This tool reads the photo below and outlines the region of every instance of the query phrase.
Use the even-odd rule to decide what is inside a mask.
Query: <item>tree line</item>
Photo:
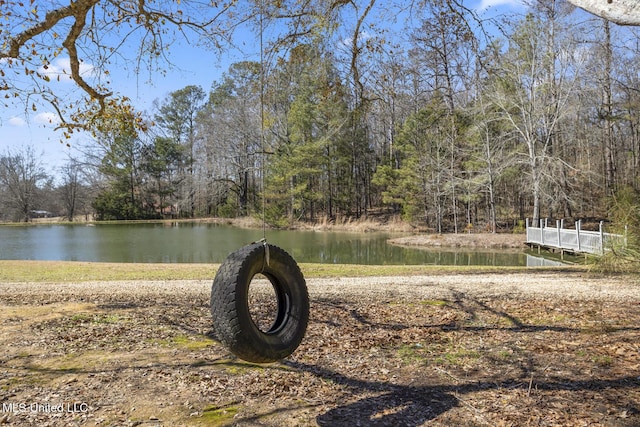
[[[80,213],[94,213],[98,219],[125,219],[263,216],[270,225],[287,226],[303,221],[392,214],[439,231],[485,230],[494,232],[527,218],[606,218],[617,193],[639,190],[640,158],[640,46],[636,32],[597,18],[577,19],[574,9],[564,1],[534,2],[525,16],[508,16],[491,35],[475,24],[469,10],[446,1],[426,3],[401,38],[361,30],[370,10],[358,9],[348,33],[312,33],[285,49],[276,50],[263,62],[244,61],[233,64],[208,91],[190,84],[158,101],[140,127],[139,118],[95,133],[95,138],[63,169],[57,184],[46,174],[33,150],[0,154],[0,216],[5,220],[28,220],[34,210],[56,210],[71,218]]]

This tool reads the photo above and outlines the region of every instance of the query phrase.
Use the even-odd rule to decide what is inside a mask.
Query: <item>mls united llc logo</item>
[[[50,413],[54,414],[67,413],[84,413],[88,412],[89,408],[88,404],[80,402],[53,404],[49,403],[20,403],[2,402],[2,413],[27,413],[25,412],[33,413]]]

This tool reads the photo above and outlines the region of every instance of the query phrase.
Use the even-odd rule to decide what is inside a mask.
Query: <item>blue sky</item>
[[[111,71],[112,89],[131,98],[133,105],[139,110],[151,112],[154,100],[163,99],[171,92],[189,85],[198,85],[208,91],[214,81],[218,80],[231,63],[246,59],[259,60],[259,46],[257,35],[246,32],[240,33],[236,42],[243,51],[233,51],[221,56],[197,46],[181,43],[171,50],[171,61],[177,66],[173,69],[168,70],[166,74],[142,72],[138,76],[131,70],[123,68]],[[4,154],[7,149],[18,150],[27,145],[31,145],[37,153],[43,153],[43,162],[48,173],[55,175],[57,170],[83,141],[90,137],[87,135],[75,137],[71,140],[71,148],[60,142],[62,133],[54,131],[54,125],[49,121],[54,117],[53,113],[42,107],[36,112],[32,112],[30,108],[25,112],[24,106],[17,107],[0,110],[0,154]],[[518,0],[469,0],[468,5],[485,14],[492,15],[522,9],[522,2]],[[70,80],[63,78],[57,84],[62,93],[68,92],[70,97],[79,91]],[[68,68],[68,58],[60,58],[50,66],[49,72],[55,73]],[[86,73],[92,73],[91,66],[86,64]]]

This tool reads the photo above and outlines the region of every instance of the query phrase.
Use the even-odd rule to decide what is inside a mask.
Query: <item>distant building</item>
[[[54,216],[55,215],[51,212],[43,210],[31,210],[30,213],[32,218],[49,218]]]

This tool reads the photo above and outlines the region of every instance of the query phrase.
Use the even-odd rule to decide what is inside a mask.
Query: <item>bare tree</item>
[[[164,133],[171,141],[184,147],[185,159],[184,167],[181,173],[183,178],[181,184],[181,199],[180,203],[183,207],[182,212],[191,217],[195,216],[196,205],[195,200],[195,155],[196,131],[196,118],[201,110],[206,96],[201,87],[192,85],[173,92],[163,101],[158,106],[158,112],[155,116],[155,120]]]
[[[28,222],[32,216],[32,210],[37,208],[39,186],[48,178],[42,163],[42,156],[38,156],[31,146],[26,146],[18,152],[8,151],[2,156],[0,156],[0,187],[4,188],[4,206],[8,208],[13,217],[18,220]]]
[[[83,183],[83,165],[75,159],[69,159],[60,169],[61,185],[57,188],[57,193],[62,203],[64,211],[64,216],[71,222],[74,220],[75,216],[82,213],[87,204],[88,196],[87,188]]]
[[[514,166],[515,160],[513,149],[514,131],[507,126],[501,113],[493,108],[491,104],[484,101],[485,94],[480,94],[477,101],[471,134],[475,136],[470,139],[469,151],[466,169],[470,175],[466,180],[472,188],[471,193],[477,196],[479,192],[485,195],[488,213],[488,231],[495,233],[497,229],[497,193],[498,183],[506,170]]]
[[[448,125],[443,135],[449,148],[449,161],[446,187],[450,193],[451,212],[453,217],[453,226],[454,232],[458,233],[458,186],[461,180],[459,173],[461,159],[459,155],[461,144],[459,130],[461,124],[457,122],[456,110],[459,108],[458,93],[464,89],[463,75],[474,74],[463,53],[466,49],[472,49],[476,41],[474,35],[468,26],[466,9],[447,1],[440,0],[427,3],[424,8],[426,15],[421,25],[412,35],[413,44],[424,65],[421,71],[429,74],[430,85],[435,97],[440,97],[446,108]]]
[[[490,91],[491,100],[500,110],[526,148],[525,157],[530,175],[530,189],[533,201],[533,220],[537,221],[540,217],[541,205],[547,184],[553,180],[547,172],[554,160],[554,146],[558,144],[558,136],[563,118],[570,112],[570,102],[572,93],[580,76],[579,72],[583,59],[577,53],[569,38],[561,40],[555,29],[557,17],[553,8],[536,15],[530,15],[521,21],[509,39],[510,47],[502,57],[501,70],[491,70],[494,85]],[[539,3],[546,8],[550,5]]]
[[[200,143],[199,150],[204,154],[199,157],[200,166],[209,179],[206,190],[206,198],[210,200],[216,199],[220,202],[221,195],[235,194],[237,201],[237,214],[244,215],[248,213],[250,193],[255,182],[259,164],[260,140],[260,64],[253,62],[241,62],[232,65],[221,81],[215,84],[208,103],[199,116]]]

